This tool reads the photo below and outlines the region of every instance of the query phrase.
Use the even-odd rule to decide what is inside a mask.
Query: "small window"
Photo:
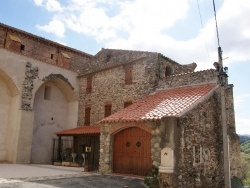
[[[87,107],[86,109],[85,107],[85,125],[90,125],[90,117],[91,111],[91,107]]]
[[[132,101],[126,101],[128,102],[124,102],[124,108],[125,108],[131,105],[132,103]]]
[[[22,44],[20,47],[21,51],[24,51],[25,49],[25,45]]]
[[[171,76],[172,72],[171,68],[167,66],[165,70],[165,77]]]
[[[132,74],[133,66],[131,65],[127,66],[125,66],[125,84],[132,84]]]
[[[51,55],[51,59],[53,59],[54,55],[52,53]]]
[[[107,117],[111,115],[111,111],[112,105],[111,104],[107,104],[106,106],[105,104],[105,112],[104,117]]]
[[[88,76],[87,79],[86,93],[91,93],[92,91],[92,76]]]
[[[44,93],[44,99],[46,100],[50,100],[51,98],[51,87],[49,86],[45,86]]]

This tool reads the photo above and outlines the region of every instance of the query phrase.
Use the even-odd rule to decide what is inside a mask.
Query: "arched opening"
[[[116,173],[127,174],[140,175],[144,176],[148,174],[152,169],[151,148],[151,133],[147,131],[137,127],[130,127],[125,129],[124,129],[114,135],[113,144],[113,172]]]
[[[50,164],[52,161],[53,147],[53,139],[57,139],[55,133],[64,129],[67,129],[75,127],[77,123],[77,107],[78,105],[77,98],[71,87],[63,80],[59,78],[53,78],[40,86],[35,95],[33,107],[34,113],[34,121],[32,141],[31,154],[31,163],[44,164]]]
[[[14,137],[16,132],[16,126],[15,122],[17,118],[18,108],[19,105],[18,90],[14,82],[13,81],[4,71],[0,69],[0,162],[3,161],[13,162],[15,154],[13,147],[14,149],[16,144],[14,141]]]

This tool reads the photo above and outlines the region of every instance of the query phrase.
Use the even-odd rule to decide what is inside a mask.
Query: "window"
[[[91,107],[86,107],[85,110],[85,125],[90,125],[90,119]]]
[[[92,91],[92,76],[88,76],[87,79],[86,93],[91,93]]]
[[[51,55],[51,59],[53,59],[54,55],[52,53]]]
[[[106,62],[109,62],[111,58],[111,54],[108,54],[106,58]]]
[[[131,105],[132,103],[132,101],[126,101],[128,102],[124,102],[124,108],[125,108]]]
[[[51,98],[51,87],[49,86],[45,86],[44,93],[44,99],[46,100],[50,100]]]
[[[165,70],[165,77],[171,76],[172,72],[171,68],[167,66]]]
[[[105,112],[104,117],[107,117],[111,115],[111,111],[112,105],[110,104],[106,104],[105,107]]]
[[[133,66],[131,65],[127,65],[124,67],[125,71],[125,84],[132,84],[132,74]]]
[[[21,45],[20,50],[21,48],[21,51],[25,50],[25,45]]]

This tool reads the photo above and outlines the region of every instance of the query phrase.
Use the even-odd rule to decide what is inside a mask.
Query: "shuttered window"
[[[107,117],[111,115],[111,113],[112,105],[110,104],[106,104],[105,107],[105,112],[104,117]]]
[[[92,91],[92,76],[88,76],[87,78],[87,82],[86,93],[91,93]]]
[[[125,71],[125,84],[132,84],[132,74],[133,66],[131,65],[127,65],[124,67]]]
[[[91,111],[91,107],[87,107],[86,109],[85,107],[85,125],[90,125],[90,117]]]

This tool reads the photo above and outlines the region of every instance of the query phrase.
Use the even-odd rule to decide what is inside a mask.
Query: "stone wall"
[[[240,155],[241,157],[240,150],[240,141],[239,137],[236,133],[235,120],[234,106],[233,91],[233,85],[229,85],[225,90],[225,94],[226,100],[225,98],[226,104],[227,117],[228,133],[229,143],[230,161],[230,166],[231,178],[233,178],[235,176],[239,178],[242,176],[241,172]]]
[[[86,107],[91,107],[91,111],[90,120],[92,125],[104,118],[104,106],[109,103],[113,105],[112,106],[111,113],[113,114],[119,110],[124,108],[124,103],[128,101],[134,102],[150,93],[155,90],[157,84],[155,71],[156,67],[154,63],[157,61],[157,55],[153,54],[150,54],[148,59],[140,59],[130,64],[132,67],[132,84],[125,84],[125,67],[122,65],[118,66],[91,74],[92,78],[92,91],[89,93],[86,92],[87,84],[87,78],[90,74],[79,77],[80,93],[79,116],[78,121],[78,125],[84,125],[85,119],[84,115]],[[120,59],[119,62],[124,62],[124,59]]]
[[[108,103],[112,103],[112,114],[124,108],[124,102],[129,101],[134,102],[151,93],[159,87],[159,81],[161,77],[165,77],[166,66],[171,67],[176,73],[182,73],[190,71],[192,69],[183,66],[162,56],[161,54],[157,53],[136,51],[118,50],[103,49],[91,60],[89,68],[84,69],[83,74],[79,76],[80,94],[79,116],[78,121],[78,125],[83,125],[84,121],[85,107],[91,107],[91,124],[94,124],[103,118],[104,118],[104,105]],[[132,84],[125,84],[125,67],[128,65],[132,66]],[[92,90],[90,93],[86,92],[87,84],[87,79],[90,75],[92,78]]]
[[[208,187],[223,187],[224,182],[223,177],[223,157],[221,152],[223,147],[222,146],[222,127],[220,126],[219,105],[220,105],[218,96],[217,92],[211,97],[202,103],[201,103],[194,109],[186,114],[178,120],[178,136],[179,140],[177,150],[176,162],[175,171],[176,175],[174,181],[176,182],[175,187]]]
[[[102,173],[110,173],[114,170],[112,169],[113,161],[113,155],[112,150],[113,152],[112,146],[113,148],[113,138],[116,133],[125,128],[130,127],[139,127],[139,128],[151,130],[152,135],[151,144],[151,151],[152,165],[154,165],[158,167],[160,164],[161,146],[160,148],[161,136],[160,130],[161,128],[161,124],[156,122],[139,123],[140,122],[132,122],[128,123],[112,123],[114,124],[108,123],[104,124],[101,126],[100,145],[100,158],[99,162],[100,166],[99,171]],[[115,132],[111,131],[115,129],[117,129]]]
[[[0,23],[0,48],[4,48],[13,52],[50,64],[77,72],[79,72],[82,70],[92,57],[92,55],[71,48],[48,40],[23,31],[17,29]]]
[[[206,70],[194,72],[189,72],[177,74],[172,75],[164,78],[159,81],[159,88],[164,88],[164,89],[173,87],[177,87],[190,85],[194,85],[208,83],[215,83],[217,82],[217,78],[218,72],[214,69],[208,69],[210,70]]]

